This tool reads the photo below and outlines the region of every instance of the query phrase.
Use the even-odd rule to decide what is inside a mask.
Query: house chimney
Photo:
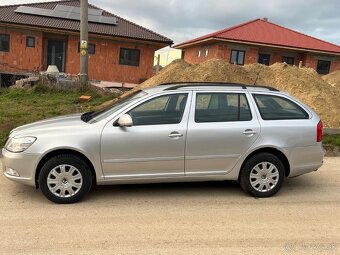
[[[263,17],[262,20],[264,21],[268,21],[268,18],[267,17]]]

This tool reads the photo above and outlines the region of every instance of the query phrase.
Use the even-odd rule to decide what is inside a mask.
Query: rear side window
[[[308,119],[309,117],[308,113],[303,109],[295,103],[288,99],[282,97],[270,95],[261,95],[255,94],[257,95],[253,95],[263,120],[277,120],[300,119]]]
[[[143,103],[135,108],[129,112],[133,120],[133,126],[148,125],[176,124],[181,122],[187,100],[187,94],[173,94],[171,95],[166,95],[157,97]]]
[[[247,99],[246,98],[245,94],[227,93],[198,93],[196,97],[195,120],[196,123],[215,122],[245,121],[251,121],[252,117]]]

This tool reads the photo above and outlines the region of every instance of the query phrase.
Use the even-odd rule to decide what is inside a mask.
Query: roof
[[[65,0],[63,1],[59,1],[36,3],[16,5],[0,6],[0,23],[7,23],[38,27],[67,30],[70,31],[80,31],[80,21],[53,17],[40,16],[20,13],[14,11],[20,6],[24,6],[48,9],[53,9],[58,5],[65,5],[69,6],[80,7],[80,0]],[[162,43],[168,45],[172,44],[172,40],[148,29],[129,21],[107,11],[103,10],[103,16],[112,17],[116,18],[118,25],[114,25],[89,22],[89,33],[96,34],[135,39],[144,40]],[[89,8],[100,10],[101,9],[89,3]]]
[[[340,54],[340,46],[315,38],[293,30],[286,28],[263,19],[257,19],[228,28],[181,43],[174,46],[174,48],[179,48],[181,49],[186,48],[194,44],[213,39],[218,40],[226,40],[235,41],[243,43],[253,43],[262,44],[270,46],[294,48],[305,50],[319,51]]]

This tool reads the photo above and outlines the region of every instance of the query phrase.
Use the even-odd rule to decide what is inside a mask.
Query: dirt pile
[[[165,83],[175,82],[198,81],[221,82],[230,82],[250,84],[253,85],[256,80],[256,85],[265,85],[272,86],[282,91],[287,92],[315,110],[321,117],[326,127],[331,127],[340,128],[340,71],[323,77],[316,73],[315,69],[307,68],[300,68],[282,63],[278,63],[268,66],[257,64],[251,64],[243,66],[233,65],[224,60],[217,59],[213,59],[196,65],[192,65],[180,60],[176,60],[166,67],[162,69],[159,73],[127,93],[122,96],[125,97],[143,88],[150,87]],[[112,100],[108,105],[113,102]]]

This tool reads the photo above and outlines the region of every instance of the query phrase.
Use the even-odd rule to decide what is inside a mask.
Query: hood
[[[80,118],[82,114],[80,113],[76,113],[78,114],[74,114],[56,117],[43,120],[24,125],[16,128],[11,131],[10,136],[12,137],[19,134],[24,133],[30,133],[43,130],[60,129],[67,129],[82,126],[88,125],[87,123],[83,122]]]

